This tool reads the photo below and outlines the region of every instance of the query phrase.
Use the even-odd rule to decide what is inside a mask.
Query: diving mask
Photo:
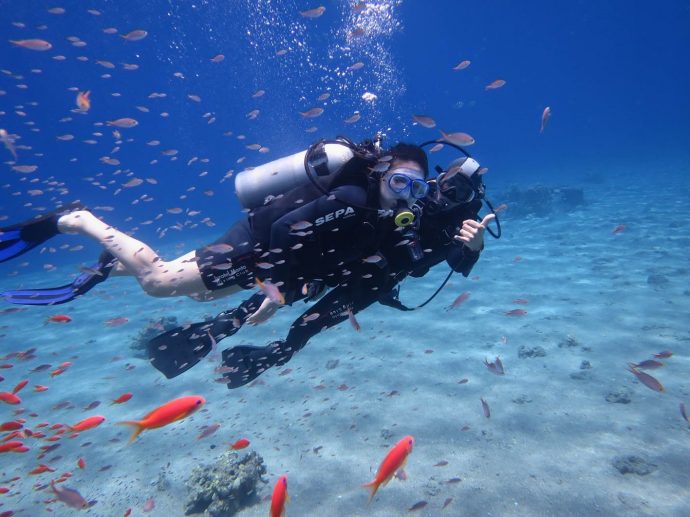
[[[408,190],[411,197],[418,199],[425,197],[428,192],[429,187],[425,180],[413,177],[419,174],[419,171],[414,169],[401,168],[391,169],[392,174],[388,178],[388,185],[391,190],[397,194],[401,194]]]

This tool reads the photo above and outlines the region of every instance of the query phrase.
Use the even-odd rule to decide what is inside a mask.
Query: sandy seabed
[[[58,503],[46,505],[50,492],[36,489],[68,470],[74,475],[65,483],[95,503],[88,515],[142,515],[144,502],[153,497],[156,506],[148,515],[182,515],[187,494],[184,483],[194,466],[213,463],[229,443],[246,436],[263,459],[268,472],[259,496],[269,496],[279,475],[287,473],[291,500],[286,514],[317,516],[401,516],[420,500],[428,503],[414,515],[632,515],[671,516],[690,515],[690,426],[680,416],[679,403],[690,405],[690,264],[690,213],[688,172],[669,171],[653,190],[644,182],[583,184],[587,206],[547,218],[505,218],[502,240],[488,239],[483,256],[467,280],[456,274],[437,298],[424,309],[410,314],[377,305],[357,316],[363,330],[357,334],[348,323],[322,333],[284,367],[268,371],[256,385],[230,391],[215,381],[217,357],[212,357],[176,379],[166,380],[144,360],[131,357],[130,342],[150,319],[175,315],[180,323],[198,320],[238,304],[239,298],[204,305],[188,300],[161,300],[144,296],[132,279],[112,278],[72,304],[0,315],[2,354],[37,347],[36,358],[26,362],[10,359],[0,389],[7,390],[26,377],[31,382],[20,394],[27,427],[34,429],[39,422],[73,424],[91,414],[104,414],[106,423],[73,439],[64,438],[59,448],[37,460],[41,440],[27,438],[28,454],[0,454],[0,485],[11,489],[0,497],[0,511],[14,510],[16,515],[74,515],[74,511]],[[113,423],[139,417],[168,400],[187,394],[203,395],[208,402],[202,411],[169,427],[143,433],[135,443],[127,445],[129,430]],[[407,481],[393,480],[367,505],[368,494],[360,485],[371,480],[388,448],[408,433],[417,440],[406,469]],[[301,302],[280,311],[268,324],[243,330],[219,344],[221,348],[241,344],[264,344],[281,337],[305,307]],[[660,394],[639,383],[625,367],[665,349],[675,352],[662,369],[650,371],[667,389]],[[1,288],[61,284],[75,268],[60,267],[55,273],[8,275],[14,268],[3,264]],[[408,304],[420,303],[438,286],[448,270],[442,264],[422,279],[407,280],[400,296]],[[651,473],[621,473],[614,465],[616,458],[639,457]],[[33,367],[72,361],[66,373],[51,378],[48,371],[27,373]],[[492,375],[481,362],[500,356],[506,370],[503,376]],[[244,517],[266,516],[269,504],[266,500],[239,513]],[[66,313],[74,320],[68,324],[43,324],[48,315]],[[214,423],[222,425],[212,436],[196,440],[202,426]],[[40,462],[57,469],[54,474],[27,475]],[[112,406],[107,403],[125,391],[135,393],[130,402]],[[15,406],[1,405],[0,421],[13,420]],[[465,290],[472,295],[460,307],[445,310]],[[127,324],[109,328],[103,321],[126,316]],[[490,405],[491,418],[484,417],[480,397]],[[103,403],[89,412],[81,409],[95,400]],[[520,308],[528,314],[510,317],[505,312]],[[88,462],[85,470],[75,467],[79,456]],[[48,385],[48,392],[34,393],[36,384]],[[55,409],[64,400],[73,407]]]

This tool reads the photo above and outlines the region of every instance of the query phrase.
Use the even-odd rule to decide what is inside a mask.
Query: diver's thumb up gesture
[[[493,213],[485,216],[480,223],[472,219],[465,220],[458,234],[454,236],[454,239],[461,242],[473,251],[482,251],[484,240],[483,235],[487,225],[496,217]]]

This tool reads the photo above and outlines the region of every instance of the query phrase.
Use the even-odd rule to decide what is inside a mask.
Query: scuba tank
[[[313,181],[323,189],[331,177],[338,172],[356,154],[350,141],[339,138],[334,141],[320,142],[306,150],[270,162],[250,169],[246,169],[237,174],[235,181],[235,189],[242,206],[246,209],[253,209],[263,205],[268,196],[276,196]]]
[[[383,152],[381,145],[384,135],[379,131],[372,140],[366,140],[359,144],[354,143],[346,137],[339,136],[334,140],[321,140],[311,145],[308,149],[238,173],[235,179],[235,191],[244,209],[252,210],[265,204],[271,197],[281,195],[295,188],[311,183],[324,194],[328,194],[325,188],[336,174],[355,156],[375,165]],[[392,217],[397,227],[407,227],[413,223],[417,214],[401,200],[395,209],[386,210],[364,206],[357,207],[366,210],[372,210],[378,213],[379,217]]]

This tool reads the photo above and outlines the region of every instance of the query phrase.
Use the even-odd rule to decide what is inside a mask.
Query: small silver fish
[[[0,140],[4,145],[8,151],[12,154],[15,161],[18,159],[14,145],[14,138],[4,129],[0,129]]]
[[[499,357],[496,357],[495,362],[489,362],[485,357],[484,363],[488,370],[493,373],[497,375],[504,375],[504,369]]]
[[[348,308],[347,311],[348,318],[354,330],[358,332],[361,331],[361,327],[357,320],[356,319],[354,314],[351,308]]]
[[[690,423],[690,419],[688,416],[685,405],[682,401],[680,404],[680,412],[682,416],[686,421],[686,422]]]
[[[482,406],[484,415],[487,419],[490,418],[491,412],[490,414],[490,409],[488,403],[482,398],[480,398],[480,399]]]
[[[362,259],[364,263],[369,263],[374,264],[379,262],[383,259],[380,255],[376,254]]]
[[[83,498],[77,490],[66,487],[61,488],[55,487],[55,483],[54,479],[51,483],[51,487],[58,500],[64,503],[71,508],[80,509],[88,508],[89,504],[87,500]]]

